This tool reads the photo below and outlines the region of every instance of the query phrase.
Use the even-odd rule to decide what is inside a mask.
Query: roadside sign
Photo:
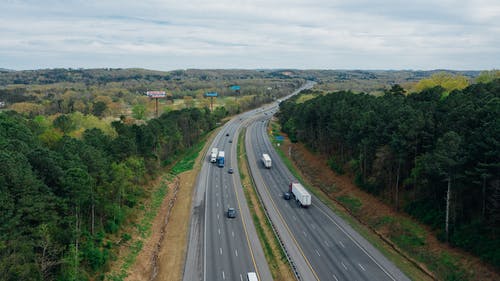
[[[209,92],[205,93],[205,96],[208,97],[217,97],[218,95],[218,93],[216,92]]]
[[[153,98],[165,98],[166,96],[166,95],[165,91],[147,91],[147,96]]]

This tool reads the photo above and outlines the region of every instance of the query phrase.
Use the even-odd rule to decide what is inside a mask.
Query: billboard
[[[166,95],[165,91],[147,91],[147,96],[153,98],[165,98],[166,96]]]

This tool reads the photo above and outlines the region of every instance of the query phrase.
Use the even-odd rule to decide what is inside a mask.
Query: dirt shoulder
[[[172,209],[168,223],[166,227],[164,242],[161,245],[158,257],[158,274],[155,280],[181,280],[187,247],[187,237],[190,214],[193,189],[198,171],[195,167],[195,170],[185,172],[179,175],[180,188],[177,194],[175,205]]]
[[[160,208],[152,223],[151,235],[143,240],[143,245],[142,249],[137,256],[135,262],[128,271],[128,275],[124,280],[131,281],[143,281],[150,280],[153,272],[153,264],[155,261],[154,253],[158,251],[158,246],[161,245],[162,235],[164,238],[164,233],[168,220],[168,214],[171,212],[173,204],[175,204],[176,198],[175,190],[179,190],[179,184],[180,180],[177,176],[173,181],[169,182],[169,186],[167,196],[164,197]]]
[[[500,275],[484,264],[476,257],[438,241],[434,234],[427,226],[420,224],[406,214],[398,212],[374,196],[359,189],[353,182],[351,177],[334,173],[327,165],[327,160],[324,156],[312,153],[301,144],[291,143],[286,137],[280,148],[285,156],[290,159],[292,163],[307,183],[325,196],[334,207],[357,224],[355,228],[362,232],[367,233],[369,237],[364,236],[378,247],[392,261],[414,280],[426,280],[441,279],[439,272],[441,264],[432,262],[424,264],[421,260],[437,261],[445,263],[447,258],[451,260],[459,271],[464,271],[467,277],[459,276],[457,280],[500,280]],[[417,252],[410,252],[400,249],[394,241],[403,234],[401,228],[395,227],[402,222],[407,222],[418,227],[423,244]]]
[[[134,265],[130,270],[130,276],[125,280],[135,281],[150,280],[153,266],[156,261],[157,269],[154,280],[166,280],[170,281],[182,279],[183,268],[187,247],[188,231],[192,198],[196,178],[201,168],[201,162],[207,147],[206,145],[199,154],[197,158],[193,169],[179,174],[172,184],[172,186],[168,195],[163,202],[162,206],[155,219],[152,226],[152,234],[138,256]],[[156,253],[157,261],[153,260]],[[211,143],[211,139],[206,142]]]

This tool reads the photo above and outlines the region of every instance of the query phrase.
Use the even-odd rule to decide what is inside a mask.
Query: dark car
[[[229,140],[229,143],[232,143],[232,140]]]
[[[234,171],[233,168],[229,168],[228,171],[229,174],[233,174]]]
[[[226,136],[229,136],[229,133],[226,133]]]
[[[288,192],[284,192],[283,197],[285,200],[290,200],[291,198],[291,194]]]
[[[236,218],[236,210],[233,208],[228,208],[227,215],[228,218]]]

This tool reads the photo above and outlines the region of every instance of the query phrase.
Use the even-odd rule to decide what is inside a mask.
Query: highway
[[[246,137],[246,148],[252,175],[257,186],[258,191],[288,253],[295,266],[301,280],[333,280],[337,281],[346,280],[409,280],[404,274],[389,261],[384,256],[318,199],[312,195],[312,205],[308,208],[300,208],[293,199],[287,201],[283,199],[283,192],[287,191],[289,183],[295,179],[282,162],[272,146],[266,134],[266,127],[271,114],[267,114],[258,119],[248,127]],[[260,160],[262,153],[268,153],[272,159],[272,169],[266,169]],[[276,107],[271,107],[269,111],[277,111]]]
[[[268,121],[277,110],[277,103],[272,104],[237,116],[221,127],[207,151],[197,181],[193,197],[188,249],[186,255],[183,280],[245,280],[247,272],[256,271],[260,280],[273,280],[255,230],[242,190],[236,159],[237,136],[243,127],[247,127],[245,142],[251,173],[262,201],[286,251],[300,280],[410,280],[377,250],[313,195],[312,206],[306,209],[298,207],[293,200],[284,200],[282,196],[284,191],[288,190],[288,185],[294,178],[282,162],[269,141],[266,131]],[[213,146],[226,152],[226,161],[224,169],[209,162],[210,151]],[[268,153],[274,161],[271,169],[265,169],[260,160],[261,153]],[[233,219],[227,218],[227,207],[237,208],[237,216]],[[234,169],[234,174],[227,173],[230,167]]]
[[[198,175],[193,196],[188,245],[183,277],[183,281],[208,280],[230,280],[245,280],[247,272],[257,272],[260,281],[271,281],[272,277],[253,223],[242,189],[237,165],[236,154],[237,137],[241,129],[253,123],[258,119],[266,116],[269,105],[239,115],[233,118],[221,128],[206,152],[200,173]],[[225,152],[226,163],[224,168],[220,168],[209,162],[210,151],[214,146]],[[237,209],[237,216],[233,219],[227,218],[227,207],[233,207]],[[308,82],[292,94],[296,94],[305,89],[311,88],[314,83]],[[234,169],[234,174],[227,173],[230,167]],[[276,108],[275,104],[271,105]]]
[[[261,280],[273,280],[263,252],[262,247],[258,239],[242,189],[237,166],[236,153],[237,137],[242,124],[251,120],[257,111],[251,111],[236,117],[224,125],[214,139],[205,156],[197,181],[193,198],[188,249],[187,253],[183,279],[187,281],[198,280],[246,280],[247,272],[256,272]],[[209,162],[210,151],[213,146],[225,152],[225,165],[222,169],[215,164]],[[227,218],[227,210],[230,206],[237,210],[237,218]],[[235,169],[233,174],[228,173],[229,168]]]

